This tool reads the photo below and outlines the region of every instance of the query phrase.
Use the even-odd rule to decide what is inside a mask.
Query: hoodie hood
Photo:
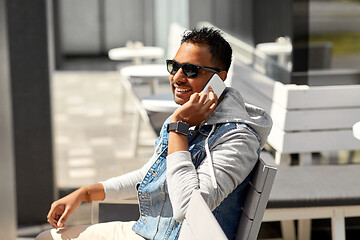
[[[260,137],[260,147],[263,148],[266,142],[268,136],[270,132],[272,125],[272,120],[269,114],[262,109],[258,107],[254,106],[250,104],[244,103],[243,99],[240,93],[235,89],[227,87],[222,94],[223,98],[215,110],[202,125],[213,125],[221,123],[232,122],[241,122],[246,124],[252,128]]]

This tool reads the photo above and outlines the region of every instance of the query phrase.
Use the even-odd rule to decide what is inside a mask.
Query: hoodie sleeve
[[[155,159],[154,154],[148,162],[139,169],[117,177],[111,178],[105,181],[100,182],[104,187],[105,193],[105,197],[104,201],[116,201],[118,200],[132,198],[137,196],[136,188],[136,184],[142,181],[146,173],[153,163]]]
[[[190,152],[186,151],[175,152],[167,157],[167,183],[169,191],[169,195],[172,205],[174,218],[178,221],[182,222],[184,218],[191,195],[194,189],[200,189],[203,197],[211,210],[215,209],[248,175],[255,165],[258,158],[257,151],[259,148],[259,143],[256,137],[246,129],[241,127],[227,133],[218,139],[211,151],[213,166],[217,183],[217,189],[213,186],[208,164],[209,164],[208,157],[205,158],[197,170],[193,165]]]

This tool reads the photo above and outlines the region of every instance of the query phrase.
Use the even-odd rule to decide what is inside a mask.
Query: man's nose
[[[175,80],[173,81],[179,82],[183,82],[187,81],[187,78],[185,74],[184,73],[182,68],[180,68],[175,74],[173,78]]]

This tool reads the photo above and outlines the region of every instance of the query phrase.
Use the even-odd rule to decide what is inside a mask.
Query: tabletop
[[[163,64],[146,64],[136,65],[124,67],[120,70],[122,75],[130,77],[149,78],[153,78],[168,77],[169,75],[168,71],[167,71],[165,63]]]
[[[261,51],[267,54],[272,55],[284,53],[285,54],[290,54],[292,50],[292,46],[291,43],[284,43],[271,42],[267,43],[261,43],[256,45],[256,48]]]
[[[108,55],[111,60],[118,60],[116,61],[125,60],[132,60],[137,63],[141,62],[141,58],[154,59],[158,59],[164,56],[164,49],[160,47],[150,46],[143,46],[141,47],[126,47],[114,48],[109,50]]]

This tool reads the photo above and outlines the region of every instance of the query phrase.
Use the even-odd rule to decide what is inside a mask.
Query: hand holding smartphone
[[[209,96],[209,86],[211,86],[213,90],[213,91],[219,99],[224,90],[225,90],[226,86],[222,79],[220,78],[218,74],[214,74],[208,82],[202,91],[202,93],[207,93],[207,97],[205,102],[208,100]]]

